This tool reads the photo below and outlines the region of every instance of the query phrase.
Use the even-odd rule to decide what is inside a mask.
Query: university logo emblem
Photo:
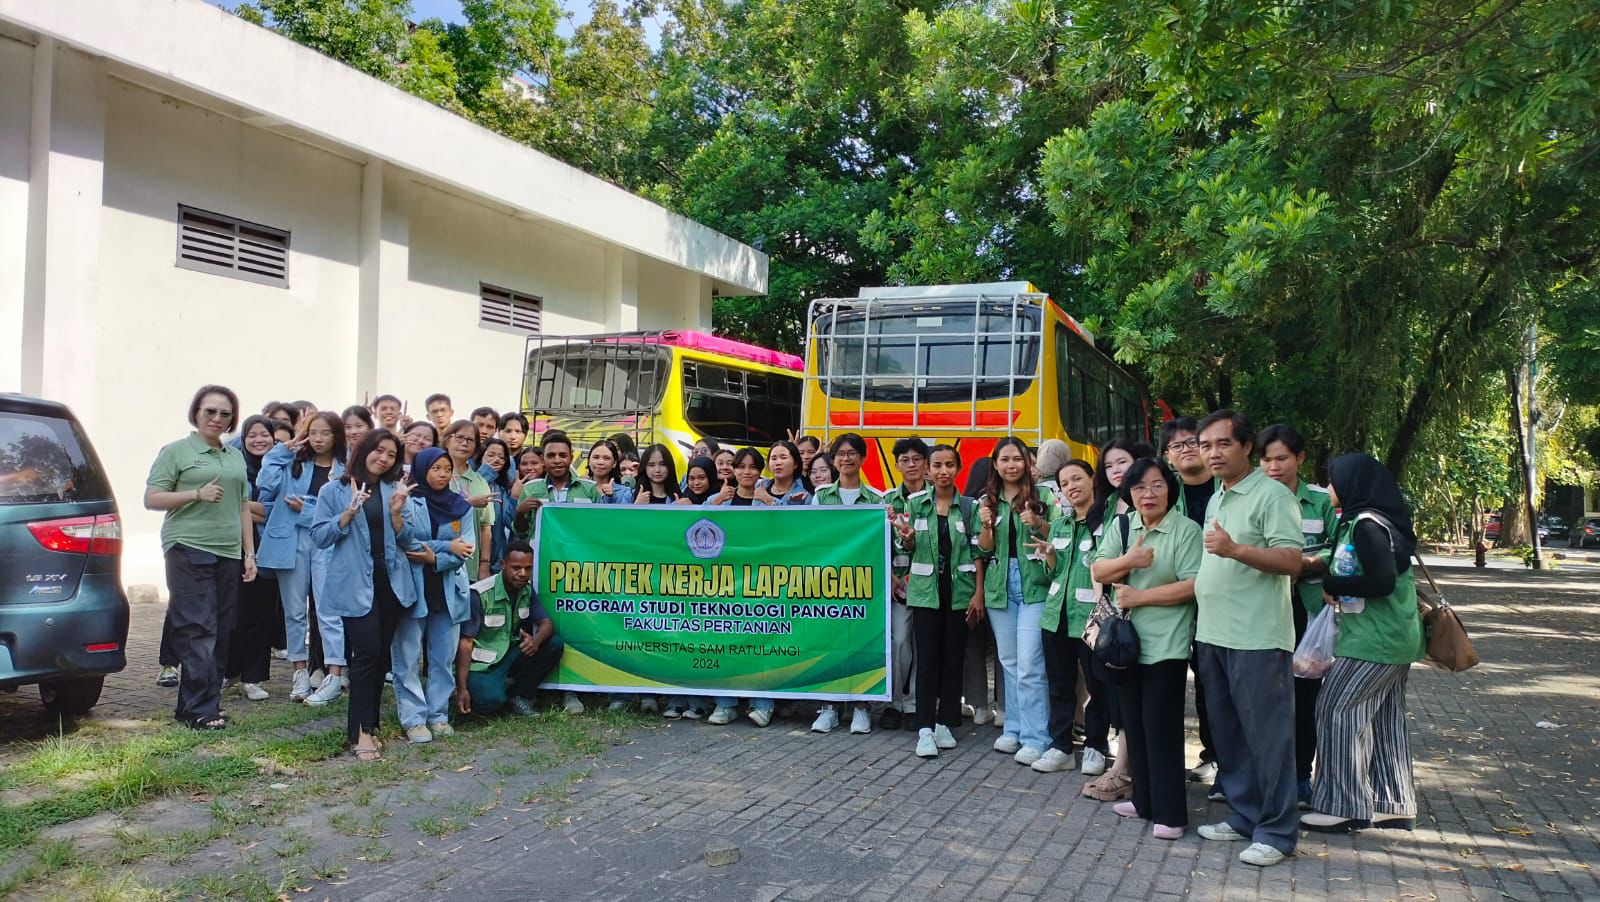
[[[702,518],[689,527],[685,535],[686,543],[691,554],[698,559],[709,559],[718,557],[722,552],[725,542],[725,534],[723,529],[709,519]]]

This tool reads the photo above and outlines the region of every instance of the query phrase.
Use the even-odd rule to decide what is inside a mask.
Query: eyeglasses
[[[1189,450],[1198,450],[1200,443],[1197,437],[1191,437],[1187,439],[1174,441],[1168,444],[1168,449]]]
[[[449,437],[449,441],[461,443],[470,443],[474,442],[474,438],[465,434],[457,434]]]
[[[204,418],[209,420],[214,419],[218,419],[225,422],[231,421],[234,415],[231,410],[219,409],[211,407],[204,407],[200,411]]]
[[[841,450],[833,452],[835,460],[844,459],[853,459],[861,456],[859,453],[853,450]]]
[[[1156,484],[1137,484],[1129,487],[1130,494],[1137,495],[1149,495],[1154,494],[1167,488],[1165,482]]]

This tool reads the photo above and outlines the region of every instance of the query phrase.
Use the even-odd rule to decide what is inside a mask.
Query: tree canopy
[[[1600,12],[1587,0],[1349,0],[1271,5],[1239,0],[740,0],[596,0],[590,18],[563,38],[555,0],[464,0],[461,23],[410,22],[407,0],[255,0],[241,15],[749,243],[772,258],[767,297],[717,299],[718,332],[798,351],[806,303],[873,284],[1028,279],[1048,291],[1177,410],[1196,411],[1229,405],[1303,428],[1318,459],[1349,448],[1369,448],[1399,473],[1421,460],[1471,467],[1505,449],[1459,433],[1505,414],[1504,374],[1519,367],[1526,330],[1538,330],[1547,389],[1560,404],[1600,404],[1600,295],[1594,279],[1600,228]],[[1600,437],[1566,441],[1581,468]]]

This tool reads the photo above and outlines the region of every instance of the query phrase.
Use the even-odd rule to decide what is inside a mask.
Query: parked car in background
[[[1540,517],[1541,537],[1552,540],[1569,538],[1569,526],[1563,518],[1547,514]]]
[[[1588,517],[1571,527],[1568,534],[1568,546],[1575,548],[1584,548],[1592,545],[1600,547],[1600,517]]]
[[[36,684],[47,709],[64,714],[82,714],[98,703],[105,676],[126,667],[125,647],[129,626],[129,605],[119,579],[123,529],[108,479],[77,419],[66,405],[14,394],[0,394],[0,691]]]
[[[1486,516],[1484,531],[1484,537],[1485,541],[1491,544],[1499,540],[1500,529],[1502,516],[1500,512],[1488,512]]]

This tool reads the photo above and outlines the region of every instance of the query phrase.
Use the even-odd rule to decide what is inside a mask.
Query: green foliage
[[[772,258],[768,296],[715,300],[718,332],[798,351],[806,303],[876,283],[1029,280],[1047,290],[1179,411],[1238,405],[1260,422],[1293,421],[1309,437],[1314,464],[1354,447],[1379,453],[1455,525],[1470,500],[1517,489],[1507,464],[1503,373],[1518,364],[1526,325],[1538,324],[1550,404],[1600,402],[1600,296],[1593,281],[1600,238],[1600,19],[1585,0],[1360,0],[1271,6],[1245,0],[959,0],[596,0],[591,19],[563,40],[555,0],[465,0],[462,23],[424,22],[407,32],[405,0],[257,0],[239,13],[761,249]],[[1576,456],[1600,430],[1561,438],[1569,476],[1590,472]],[[662,22],[658,47],[645,40],[645,19]]]

